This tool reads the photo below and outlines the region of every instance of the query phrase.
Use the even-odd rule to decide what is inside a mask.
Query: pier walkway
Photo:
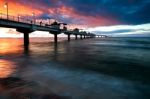
[[[37,22],[35,18],[34,19],[30,18],[31,19],[21,18],[20,16],[16,17],[17,16],[12,16],[0,13],[0,27],[11,28],[17,29],[15,30],[17,31],[24,34],[24,45],[27,46],[29,45],[29,34],[35,31],[47,31],[52,34],[54,35],[54,42],[57,43],[57,35],[63,33],[67,35],[68,37],[68,41],[70,41],[70,35],[75,35],[75,39],[77,40],[78,35],[80,35],[80,39],[87,38],[92,38],[96,36],[96,35],[92,33],[80,32],[77,28],[73,30],[68,30],[66,26],[68,24],[64,23],[60,23],[56,22],[56,21],[51,24],[41,23],[43,22]],[[62,26],[63,24],[63,28],[61,28]]]

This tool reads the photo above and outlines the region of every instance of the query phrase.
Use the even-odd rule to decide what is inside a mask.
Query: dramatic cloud
[[[122,24],[136,24],[149,23],[150,21],[150,14],[148,10],[149,8],[150,10],[150,1],[148,0],[86,0],[86,2],[83,0],[67,0],[70,2],[66,2],[66,5],[72,7],[78,11],[80,13],[87,16],[103,16],[109,19],[109,17],[119,20]]]
[[[111,25],[122,24],[138,24],[149,23],[150,19],[150,15],[148,9],[150,9],[150,1],[148,0],[85,0],[38,0],[3,0],[0,2],[8,2],[12,5],[14,5],[17,7],[13,7],[11,11],[15,10],[17,15],[17,11],[19,13],[21,13],[14,8],[18,8],[20,6],[25,7],[21,9],[30,9],[29,13],[30,12],[33,11],[37,13],[38,17],[43,18],[55,18],[61,21],[64,21],[69,22],[75,24],[85,24],[89,26]],[[21,11],[21,12],[25,12],[26,11]]]
[[[17,16],[18,14],[22,16],[25,16],[31,18],[32,13],[34,12],[38,20],[42,19],[46,20],[51,18],[54,19],[70,24],[70,27],[89,28],[93,27],[91,28],[95,29],[95,27],[105,26],[122,25],[132,25],[145,24],[150,23],[150,15],[149,11],[150,7],[150,0],[0,0],[0,12],[5,13],[6,13],[6,9],[3,6],[5,2],[9,2],[9,14]],[[124,29],[123,30],[119,30],[113,31],[119,33],[117,32],[123,33],[124,31],[132,33],[132,30]]]

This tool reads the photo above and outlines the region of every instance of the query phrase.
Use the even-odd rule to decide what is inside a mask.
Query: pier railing
[[[16,16],[8,15],[1,13],[0,14],[0,19],[3,19],[12,21],[24,23],[37,25],[42,26],[47,26],[47,23],[43,23],[42,21],[40,22],[38,21],[37,23],[36,19],[32,18],[24,18],[21,16]],[[49,23],[49,25],[50,25],[50,24]]]
[[[17,15],[19,16],[14,16],[1,13],[0,14],[0,19],[11,21],[17,22],[20,23],[24,23],[34,25],[42,26],[52,28],[56,28],[54,29],[65,31],[63,32],[67,31],[73,34],[86,35],[87,35],[87,34],[86,32],[79,32],[79,29],[75,30],[70,30],[66,28],[63,27],[61,30],[61,25],[56,25],[58,24],[54,25],[50,24],[51,23],[47,24],[49,23],[45,23],[42,21],[38,21],[34,16],[32,19],[32,16],[28,16],[30,18],[24,18],[27,17],[27,16],[21,16]],[[65,23],[61,23],[59,24],[63,24]],[[92,34],[88,34],[89,35],[90,35]]]

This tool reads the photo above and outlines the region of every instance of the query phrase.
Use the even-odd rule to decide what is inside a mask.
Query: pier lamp
[[[33,18],[34,22],[35,25],[35,13],[32,13]]]
[[[22,16],[18,15],[18,23],[20,21],[20,17]]]
[[[5,9],[6,7],[7,11],[7,18],[8,20],[8,3],[5,3],[4,6]]]
[[[51,23],[51,18],[49,18],[48,20],[49,22],[49,26]]]

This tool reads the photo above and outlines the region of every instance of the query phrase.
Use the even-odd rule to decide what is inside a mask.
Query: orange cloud
[[[42,10],[41,12],[40,10],[25,6],[26,5],[22,5],[16,2],[9,1],[8,4],[8,8],[9,15],[15,16],[22,15],[27,16],[25,15],[31,16],[33,12],[37,15],[38,15],[42,14]],[[0,13],[7,14],[7,9],[5,8],[4,7],[4,6],[6,2],[3,0],[1,0],[0,3]]]

